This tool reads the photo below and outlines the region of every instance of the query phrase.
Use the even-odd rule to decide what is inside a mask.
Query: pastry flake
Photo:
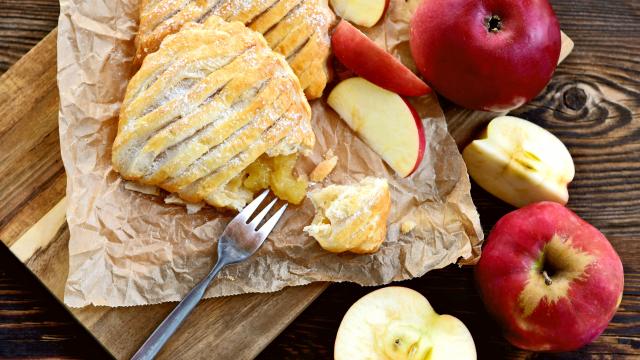
[[[317,240],[321,247],[328,251],[338,253],[348,251],[360,254],[377,252],[386,236],[387,219],[390,211],[391,201],[388,182],[384,179],[369,177],[357,184],[351,185],[331,185],[325,188],[313,191],[308,195],[317,211],[311,225],[305,227],[304,231]]]
[[[338,161],[338,157],[334,155],[329,157],[325,156],[325,159],[318,164],[311,173],[309,177],[311,181],[316,182],[320,182],[324,180],[335,168]]]
[[[120,114],[118,133],[113,146],[112,159],[114,169],[126,179],[146,185],[153,185],[178,194],[185,202],[196,203],[203,201],[217,207],[241,208],[254,196],[251,191],[243,187],[245,169],[263,154],[274,157],[312,151],[315,140],[310,121],[311,111],[298,81],[283,56],[272,51],[262,36],[238,22],[230,23],[211,15],[204,24],[193,23],[186,25],[177,33],[166,37],[158,51],[149,55],[128,85]]]
[[[327,62],[330,52],[329,28],[336,18],[325,0],[256,0],[252,1],[240,0],[143,0],[141,4],[140,24],[138,35],[135,40],[136,54],[134,61],[138,66],[147,55],[156,51],[164,37],[177,31],[188,22],[203,22],[212,16],[218,16],[225,20],[242,22],[252,29],[263,34],[271,47],[278,52],[284,55],[299,79],[306,95],[310,99],[319,98],[329,78],[329,71]]]

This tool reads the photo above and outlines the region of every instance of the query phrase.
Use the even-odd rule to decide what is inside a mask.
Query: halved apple
[[[355,77],[344,80],[334,87],[328,98],[328,104],[335,110],[354,132],[360,136],[399,176],[406,177],[413,173],[422,161],[426,144],[422,121],[413,107],[397,94],[384,89],[360,77]]]
[[[332,36],[332,48],[335,56],[343,65],[358,75],[381,87],[405,96],[422,96],[430,93],[431,89],[421,79],[394,57],[376,44],[363,33],[343,19],[336,27]]]
[[[413,290],[402,287],[387,287],[372,292],[358,300],[346,313],[339,327],[334,348],[334,359],[339,360],[382,359],[449,360],[472,360],[477,358],[474,341],[466,326],[458,319],[449,315],[438,315],[424,296]]]
[[[342,18],[364,27],[371,27],[377,23],[384,15],[389,5],[389,0],[331,0],[330,3],[335,13]]]
[[[480,186],[495,196],[512,205],[518,207],[541,201],[552,201],[566,205],[569,197],[567,186],[573,179],[575,172],[573,160],[565,145],[556,137],[546,130],[528,121],[513,116],[501,116],[492,120],[480,138],[474,141],[464,149],[463,156],[470,175]]]

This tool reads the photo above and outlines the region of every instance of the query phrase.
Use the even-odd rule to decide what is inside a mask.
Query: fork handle
[[[196,306],[202,298],[206,290],[211,282],[219,272],[227,264],[219,260],[208,275],[195,286],[154,331],[137,352],[133,355],[132,360],[150,360],[155,358],[155,357],[165,344]]]

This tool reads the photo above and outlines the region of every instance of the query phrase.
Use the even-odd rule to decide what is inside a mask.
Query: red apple
[[[415,74],[390,54],[378,46],[363,33],[343,19],[336,27],[332,36],[332,47],[334,54],[339,61],[358,75],[381,87],[404,96],[421,96],[430,93],[431,89]]]
[[[384,15],[389,5],[389,0],[330,0],[331,5],[335,13],[342,18],[361,26],[371,27],[377,23]]]
[[[530,0],[524,1],[502,0],[428,0],[421,3],[414,14],[410,26],[410,43],[412,53],[418,68],[429,85],[436,91],[457,104],[470,109],[490,111],[506,111],[522,105],[537,95],[550,80],[558,62],[561,46],[561,34],[558,22],[552,8],[547,0]]]
[[[345,80],[336,85],[329,95],[327,101],[329,105],[336,111],[349,127],[361,138],[401,177],[406,177],[412,174],[418,167],[423,159],[426,143],[422,121],[413,107],[397,94],[384,89],[360,77],[353,77]]]
[[[607,326],[619,306],[623,290],[623,268],[619,257],[603,234],[562,205],[552,202],[540,202],[520,209],[508,214],[498,221],[488,238],[476,270],[477,284],[486,307],[502,326],[506,338],[514,345],[524,349],[538,351],[570,351],[579,348],[595,339]]]

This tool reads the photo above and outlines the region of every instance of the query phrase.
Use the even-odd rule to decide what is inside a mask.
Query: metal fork
[[[218,255],[217,262],[207,276],[197,284],[163,321],[150,336],[132,358],[132,360],[153,359],[202,298],[210,283],[224,266],[244,261],[258,250],[276,225],[287,208],[287,203],[282,207],[258,229],[259,225],[277,201],[277,198],[272,201],[247,225],[248,220],[267,196],[270,190],[266,190],[242,210],[227,226],[219,239],[217,251]]]

